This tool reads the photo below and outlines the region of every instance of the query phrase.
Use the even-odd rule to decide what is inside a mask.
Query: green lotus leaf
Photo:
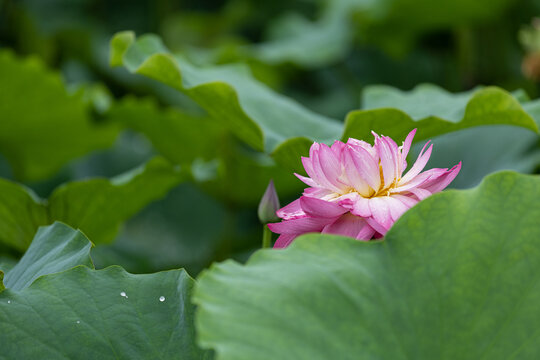
[[[197,116],[172,108],[160,109],[155,101],[150,98],[138,99],[130,96],[118,101],[107,114],[107,119],[111,122],[118,123],[125,127],[144,134],[150,141],[155,149],[173,163],[189,165],[196,159],[210,160],[216,157],[218,152],[216,145],[226,134],[220,123],[206,116]]]
[[[506,169],[522,172],[532,172],[540,162],[539,135],[531,131],[530,117],[540,124],[538,101],[529,101],[523,92],[506,93],[499,89],[491,88],[478,89],[460,93],[450,93],[434,85],[422,84],[409,91],[402,91],[386,86],[373,86],[366,89],[363,94],[363,105],[365,109],[380,109],[390,107],[398,109],[410,115],[414,123],[407,119],[401,124],[420,127],[417,135],[418,139],[427,138],[424,134],[431,127],[441,123],[443,127],[467,126],[479,115],[487,117],[481,120],[492,125],[464,129],[445,134],[436,138],[429,136],[436,145],[428,166],[445,168],[460,161],[463,163],[462,171],[452,186],[460,188],[468,188],[478,185],[484,176],[490,173]],[[397,130],[397,125],[391,128],[381,128],[384,134]],[[497,109],[495,104],[506,104],[510,106]],[[497,124],[498,120],[503,121],[510,120],[505,124]],[[415,151],[420,151],[421,145]],[[518,126],[509,126],[513,123]]]
[[[531,144],[530,138],[534,142],[538,135],[526,130],[538,131],[538,126],[533,117],[532,106],[527,102],[521,105],[514,95],[494,86],[461,93],[453,94],[433,85],[426,84],[418,86],[410,92],[404,92],[388,86],[370,86],[363,93],[363,109],[351,111],[346,118],[344,131],[341,140],[346,141],[349,137],[369,141],[373,138],[371,131],[391,137],[400,143],[412,129],[419,128],[414,141],[419,141],[469,128],[490,125],[509,125],[514,127],[507,134],[504,129],[496,138],[507,136],[510,143],[516,139],[514,135],[528,137],[523,148],[513,149],[520,153]],[[307,156],[311,142],[307,138],[291,138],[281,144],[274,150],[273,157],[279,164],[303,173],[299,155]],[[450,163],[456,163],[454,158],[449,162],[436,162],[442,167],[448,167]],[[489,134],[485,134],[484,141],[477,142],[484,145],[489,139]],[[482,171],[480,177],[473,177],[479,180],[489,171]],[[505,167],[493,167],[492,171],[499,170]],[[522,171],[523,167],[518,167],[514,169]],[[482,132],[478,130],[475,134]]]
[[[118,127],[107,124],[97,124],[91,121],[89,105],[84,101],[82,92],[68,93],[58,74],[46,68],[42,61],[34,57],[19,60],[11,51],[3,50],[0,53],[0,96],[1,100],[0,105],[0,152],[8,160],[17,179],[31,181],[42,180],[54,174],[69,161],[95,150],[105,148],[112,145],[119,131]]]
[[[28,247],[34,234],[39,226],[61,221],[71,226],[79,228],[97,243],[109,242],[113,240],[123,222],[135,214],[147,204],[162,197],[172,188],[184,180],[184,176],[181,171],[162,158],[156,157],[140,167],[111,179],[97,178],[66,183],[55,189],[47,201],[38,198],[32,191],[21,185],[4,179],[0,179],[0,230],[0,242],[18,250],[23,251]]]
[[[179,57],[171,54],[156,35],[146,35],[136,39],[132,32],[123,32],[115,35],[111,42],[111,66],[124,66],[128,71],[149,77],[165,84],[187,95],[201,106],[209,115],[223,123],[226,128],[255,149],[270,152],[281,142],[291,137],[303,136],[320,141],[330,141],[338,136],[341,128],[339,122],[310,111],[294,101],[273,91],[252,77],[247,67],[240,65],[226,65],[211,67],[198,67]]]
[[[41,228],[28,251],[18,264],[6,274],[7,290],[0,284],[0,343],[2,347],[1,358],[54,359],[189,359],[198,360],[211,358],[213,353],[202,351],[195,343],[195,332],[193,323],[194,307],[190,300],[194,280],[183,270],[175,270],[146,275],[133,275],[116,266],[94,271],[89,255],[91,244],[82,233],[60,223],[48,227]]]
[[[538,127],[534,120],[511,94],[499,88],[493,87],[484,88],[471,92],[456,94],[450,94],[439,88],[430,85],[418,86],[411,94],[401,92],[395,89],[383,86],[369,88],[364,96],[364,109],[351,112],[347,117],[343,138],[353,137],[360,139],[370,138],[372,131],[386,135],[396,139],[404,138],[408,132],[415,128],[419,128],[416,141],[471,127],[486,125],[514,125],[538,132]]]
[[[391,229],[383,241],[362,242],[343,237],[318,234],[303,235],[285,250],[260,250],[244,265],[229,261],[215,265],[200,276],[193,300],[199,307],[196,321],[202,346],[215,349],[219,360],[276,359],[499,359],[536,359],[540,354],[540,311],[537,304],[540,299],[539,275],[540,271],[540,204],[540,177],[502,171],[487,177],[479,187],[469,190],[452,190],[433,195],[404,214]]]
[[[340,1],[329,2],[316,22],[312,22],[301,14],[292,12],[286,13],[271,24],[268,30],[268,39],[260,44],[255,44],[247,48],[246,53],[268,64],[293,63],[308,69],[322,67],[338,61],[345,57],[352,44],[353,31],[350,17],[353,4]]]
[[[64,271],[79,265],[83,265],[93,267],[92,261],[90,257],[90,249],[92,245],[85,235],[79,231],[75,231],[67,225],[57,222],[56,221],[53,225],[39,228],[30,246],[24,255],[16,265],[5,274],[4,283],[6,287],[15,290],[21,290],[28,287],[34,280],[43,275]]]
[[[345,140],[350,137],[361,139],[370,139],[372,130],[398,139],[404,139],[407,133],[414,128],[420,128],[416,141],[474,126],[500,124],[520,126],[538,132],[537,125],[512,95],[498,88],[491,87],[456,95],[449,94],[432,86],[422,86],[412,99],[406,99],[407,106],[402,110],[411,111],[411,115],[394,108],[372,109],[352,111],[347,117],[344,131],[338,122],[309,111],[291,100],[268,89],[253,79],[246,68],[238,65],[226,65],[214,67],[197,67],[180,58],[169,53],[158,37],[151,35],[142,36],[137,40],[132,32],[123,32],[116,35],[111,42],[111,65],[123,66],[133,73],[144,75],[170,86],[192,98],[215,119],[222,122],[224,126],[253,148],[270,152],[278,165],[298,171],[301,167],[300,156],[307,154],[308,145],[314,141],[330,143],[339,138]],[[379,108],[382,102],[386,106],[403,107],[399,91],[386,87],[372,87],[365,96],[372,103]],[[419,102],[427,105],[427,111],[416,111],[415,107]]]
[[[41,199],[30,189],[20,184],[0,178],[0,241],[9,247],[24,251],[29,245],[38,227],[49,223],[49,218],[45,201]]]
[[[278,166],[270,156],[247,148],[231,135],[220,122],[207,116],[197,116],[173,109],[160,109],[153,100],[128,97],[114,104],[108,115],[108,121],[119,123],[145,135],[150,141],[156,150],[174,164],[180,164],[187,169],[191,169],[192,177],[205,191],[230,204],[239,205],[252,205],[258,202],[267,185],[270,178],[274,178],[283,196],[293,195],[301,189],[301,185],[289,171]]]

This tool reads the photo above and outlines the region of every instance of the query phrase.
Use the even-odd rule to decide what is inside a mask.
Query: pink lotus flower
[[[398,146],[391,138],[373,133],[375,141],[373,146],[363,141],[351,138],[345,143],[337,141],[330,147],[325,144],[314,143],[310,149],[309,157],[302,157],[302,163],[309,177],[294,174],[308,186],[301,197],[276,212],[283,221],[279,223],[268,224],[270,230],[280,235],[273,248],[285,248],[298,236],[305,233],[318,232],[342,235],[364,240],[382,237],[402,214],[417,203],[434,193],[442,190],[451,183],[460,171],[461,162],[450,169],[435,168],[422,172],[430,157],[433,145],[426,144],[414,164],[404,176],[403,173],[407,166],[406,160],[416,129],[409,133],[402,146]]]

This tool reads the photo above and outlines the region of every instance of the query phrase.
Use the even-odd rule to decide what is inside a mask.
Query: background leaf
[[[0,210],[7,215],[0,218],[0,229],[4,229],[0,237],[3,243],[18,250],[25,250],[29,245],[33,235],[39,226],[49,224],[58,220],[71,226],[80,228],[97,243],[111,242],[117,233],[121,224],[151,202],[162,197],[172,188],[180,183],[184,177],[179,170],[162,158],[157,157],[142,166],[111,179],[97,178],[66,183],[55,190],[46,203],[38,198],[29,190],[21,185],[5,180],[0,180]]]
[[[128,272],[147,273],[178,267],[179,263],[190,274],[195,274],[211,263],[218,244],[225,231],[229,230],[232,225],[227,223],[229,218],[223,204],[210,196],[201,192],[194,184],[186,182],[171,190],[166,198],[157,201],[149,205],[139,214],[128,220],[114,243],[97,246],[92,252],[92,257],[97,268],[102,268],[115,264],[121,264]],[[247,221],[237,221],[245,226]]]
[[[383,3],[374,1],[369,3],[373,6],[360,18],[364,21],[362,25],[364,36],[389,52],[396,54],[401,54],[409,48],[421,35],[429,30],[434,31],[445,29],[451,29],[455,31],[457,27],[468,28],[472,26],[487,23],[501,16],[513,2],[512,0],[499,0],[493,1],[481,0],[473,4],[465,0],[445,0],[435,3],[428,0],[392,0]]]
[[[510,125],[538,132],[538,126],[529,114],[511,94],[499,88],[491,87],[455,94],[450,93],[434,85],[424,84],[417,87],[410,92],[405,92],[386,86],[373,86],[366,88],[363,94],[363,109],[351,111],[347,116],[341,140],[345,141],[349,138],[368,140],[372,139],[371,131],[388,136],[400,143],[412,129],[418,128],[414,141],[416,142],[444,134],[458,131],[468,128],[489,125]],[[282,166],[300,173],[304,172],[299,156],[307,156],[311,143],[309,139],[299,137],[289,139],[278,146],[273,153],[273,158]],[[436,162],[443,168],[466,158],[455,156],[463,154],[454,153],[453,158]],[[490,170],[485,170],[468,182],[469,186],[476,185]],[[512,130],[517,134],[526,136],[534,141],[539,136],[520,129]],[[486,134],[479,143],[483,145],[491,141],[495,144],[490,134]],[[475,165],[465,163],[467,170],[477,173]],[[520,154],[524,152],[523,148],[531,147],[528,139],[522,149],[517,150]],[[491,171],[501,170],[506,167],[494,167]],[[477,135],[486,128],[473,132]],[[523,167],[510,168],[524,171]],[[493,138],[499,138],[505,134],[501,133]],[[515,140],[512,136],[507,142]],[[452,140],[457,137],[452,134]],[[532,170],[529,165],[526,169]],[[469,141],[474,140],[468,137]]]
[[[278,64],[288,62],[294,63],[307,68],[315,68],[334,63],[345,56],[352,44],[352,31],[351,17],[355,2],[341,1],[329,1],[322,10],[320,16],[315,23],[296,12],[287,12],[273,22],[267,32],[268,40],[251,46],[246,52],[264,62],[272,64]]]
[[[209,160],[215,158],[218,152],[216,144],[222,137],[226,136],[224,129],[218,122],[208,118],[207,116],[193,115],[174,108],[160,109],[153,98],[139,99],[132,97],[127,97],[116,103],[107,114],[107,119],[111,122],[115,122],[121,124],[125,127],[144,134],[151,142],[154,148],[173,163],[178,164],[190,165],[196,159]]]
[[[0,151],[9,162],[17,179],[32,181],[44,179],[52,175],[69,161],[95,150],[111,146],[118,133],[118,128],[105,124],[95,124],[90,117],[90,110],[82,98],[82,93],[68,94],[58,74],[47,69],[39,58],[18,59],[9,51],[3,49],[0,53],[0,96],[1,100],[0,105]]]
[[[416,141],[475,126],[501,124],[519,126],[537,132],[538,128],[534,120],[524,110],[519,103],[512,95],[501,89],[494,87],[490,87],[471,92],[453,95],[433,86],[421,86],[410,94],[400,96],[399,91],[385,87],[375,87],[372,91],[368,90],[364,103],[365,110],[353,111],[347,117],[343,139],[350,137],[361,139],[369,137],[372,130],[397,139],[404,138],[408,132],[415,128],[419,128]],[[379,93],[387,91],[388,97]],[[418,102],[424,106],[417,106]],[[387,107],[400,109],[391,109]]]
[[[49,223],[49,219],[45,202],[38,197],[32,190],[24,186],[4,179],[0,179],[0,242],[10,247],[23,251],[27,248],[38,227]]]
[[[232,206],[243,206],[257,204],[270,178],[274,178],[284,196],[290,196],[299,191],[301,186],[294,176],[287,170],[279,167],[268,155],[253,151],[235,139],[219,120],[206,116],[194,115],[171,108],[164,110],[160,109],[152,99],[138,99],[130,97],[115,104],[107,114],[108,121],[120,123],[145,135],[151,142],[154,148],[174,164],[180,164],[191,172],[191,178],[205,191]]]
[[[145,164],[131,171],[110,179],[93,179],[68,183],[56,189],[49,198],[49,215],[51,219],[62,221],[72,226],[81,228],[85,233],[97,243],[109,242],[113,240],[121,224],[140,210],[149,203],[164,196],[169,190],[184,180],[180,169],[173,166],[162,158],[156,157]]]
[[[540,209],[537,199],[540,195],[540,177],[503,172],[488,177],[478,188],[464,191],[449,191],[433,195],[403,215],[388,233],[384,241],[365,242],[329,235],[306,235],[298,239],[286,250],[265,250],[257,252],[245,266],[231,261],[215,265],[200,276],[194,299],[199,306],[197,322],[202,345],[216,349],[218,359],[342,359],[374,358],[383,359],[506,359],[510,358],[535,359],[540,353],[537,301],[540,297],[540,289],[537,285],[540,260],[540,229],[537,225]]]
[[[475,186],[489,173],[506,169],[527,173],[532,172],[540,163],[539,135],[518,126],[491,125],[457,131],[432,138],[435,148],[429,162],[429,166],[446,168],[462,160],[462,170],[451,187],[466,188]],[[531,101],[517,93],[511,94],[520,100],[522,109],[518,109],[517,103],[509,99],[510,94],[484,94],[482,103],[478,97],[488,89],[480,89],[453,94],[433,85],[422,84],[409,91],[402,91],[386,86],[370,86],[363,92],[363,104],[366,109],[393,107],[405,112],[421,125],[425,121],[435,126],[441,118],[457,123],[469,120],[472,113],[491,113],[489,122],[496,122],[498,118],[516,119],[520,118],[526,119],[528,115],[540,124],[538,101]],[[497,101],[499,97],[513,106],[500,112],[487,100]],[[419,154],[424,142],[422,142],[415,147],[413,155]],[[421,127],[417,135],[419,139],[426,138],[421,134],[425,128]]]
[[[200,105],[209,115],[222,122],[232,132],[255,149],[270,151],[281,142],[290,137],[301,136],[327,141],[338,135],[341,127],[338,122],[308,110],[291,99],[274,92],[253,78],[246,67],[239,65],[226,65],[213,67],[199,68],[178,57],[170,54],[158,37],[151,35],[143,36],[136,40],[133,33],[125,32],[116,35],[111,41],[111,65],[116,66],[123,65],[131,72],[147,76],[186,94]]]

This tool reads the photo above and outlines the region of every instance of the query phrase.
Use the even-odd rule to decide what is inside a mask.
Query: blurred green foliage
[[[194,275],[213,261],[230,257],[242,260],[258,247],[261,231],[256,216],[256,205],[270,178],[274,178],[283,205],[299,194],[303,186],[289,170],[311,141],[290,136],[306,135],[328,141],[341,136],[342,122],[350,111],[391,106],[405,111],[412,119],[434,116],[447,120],[459,120],[473,88],[480,85],[496,85],[510,92],[522,88],[534,100],[540,91],[534,75],[535,64],[530,55],[531,30],[521,37],[525,49],[517,39],[540,11],[540,3],[534,0],[440,0],[305,0],[261,2],[253,0],[203,1],[142,0],[128,1],[84,0],[2,0],[0,6],[0,177],[22,183],[27,189],[8,183],[19,190],[1,190],[0,199],[23,196],[29,204],[41,204],[63,182],[67,188],[88,177],[114,177],[148,162],[158,153],[172,170],[180,168],[184,182],[173,180],[164,188],[176,186],[167,196],[144,209],[124,225],[114,243],[97,245],[92,254],[97,267],[118,263],[133,272],[149,272],[174,267],[185,267]],[[466,158],[462,174],[453,185],[468,188],[492,171],[507,168],[534,173],[540,163],[538,136],[522,128],[494,127],[463,130],[437,138],[432,165],[446,167]],[[163,84],[109,65],[109,41],[117,31],[157,34],[181,65],[183,79],[166,78]],[[112,239],[119,224],[107,215],[107,208],[121,221],[134,213],[120,206],[120,213],[106,200],[112,195],[93,190],[86,200],[114,227],[105,237]],[[373,84],[382,84],[407,91],[420,83],[432,83],[458,95],[436,92],[420,97],[418,88],[396,99],[397,90],[389,88],[378,101]],[[28,244],[16,246],[0,243],[0,264],[12,264]],[[517,109],[517,117],[530,115],[538,121],[538,103],[516,96],[525,110]],[[198,84],[220,80],[220,90],[205,88],[206,94],[190,93]],[[145,60],[155,42],[150,40],[140,54],[132,54],[135,62]],[[306,119],[303,129],[294,129],[300,116]],[[42,217],[31,223],[49,223],[54,218]],[[337,119],[334,125],[312,119]],[[238,99],[231,98],[230,87],[238,91]],[[19,229],[26,240],[34,233]],[[64,219],[80,217],[71,211]],[[261,101],[267,110],[257,113]],[[155,186],[150,181],[140,188]]]

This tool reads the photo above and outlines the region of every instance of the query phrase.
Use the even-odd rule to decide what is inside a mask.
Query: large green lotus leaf
[[[301,156],[309,156],[309,151],[310,147],[314,142],[304,137],[296,137],[287,140],[282,143],[276,148],[272,154],[273,159],[282,167],[288,169],[292,172],[301,174],[305,173],[301,160]]]
[[[194,282],[184,270],[176,270],[146,275],[131,275],[118,266],[97,271],[93,269],[88,253],[91,243],[78,231],[59,223],[41,230],[28,252],[30,259],[39,254],[45,255],[32,266],[26,256],[6,275],[6,286],[10,285],[10,274],[14,281],[12,289],[0,289],[0,343],[2,347],[2,359],[205,359],[211,358],[212,354],[201,350],[195,345],[195,330],[193,324],[194,307],[190,300]],[[58,258],[58,250],[64,254]],[[18,270],[27,268],[23,274]],[[38,276],[37,280],[27,284]]]
[[[0,242],[8,246],[22,251],[27,248],[38,227],[49,223],[49,219],[45,202],[38,197],[32,190],[22,185],[0,178]]]
[[[352,111],[347,117],[343,138],[351,137],[361,139],[371,138],[371,130],[398,139],[404,139],[407,133],[416,128],[420,129],[415,137],[416,141],[467,128],[484,125],[511,125],[518,126],[538,132],[538,128],[534,120],[511,94],[499,88],[493,87],[483,88],[475,91],[458,94],[452,94],[432,85],[423,85],[416,88],[410,93],[404,93],[399,90],[384,86],[369,87],[365,92],[363,106],[364,110]]]
[[[69,161],[95,150],[111,146],[118,132],[117,127],[102,124],[98,125],[92,123],[88,106],[83,99],[81,91],[72,95],[68,94],[58,74],[48,70],[40,60],[32,57],[23,60],[16,58],[10,51],[2,50],[0,56],[0,107],[0,151],[10,163],[16,178],[31,181],[40,180],[52,175]]]
[[[187,95],[199,104],[211,116],[220,121],[232,132],[249,145],[258,150],[272,151],[276,145],[290,137],[302,136],[321,141],[330,141],[338,136],[341,128],[339,122],[310,111],[291,99],[276,93],[252,77],[247,67],[238,64],[209,67],[197,67],[184,60],[169,53],[158,37],[153,35],[145,35],[136,40],[133,32],[123,32],[116,35],[111,42],[111,65],[116,66],[123,66],[133,73],[141,74],[166,84]]]
[[[179,359],[192,359],[197,360],[211,358],[211,354],[203,352],[196,346],[193,319],[194,307],[189,300],[194,282],[184,270],[176,270],[145,275],[131,275],[118,266],[96,271],[83,266],[79,266],[67,271],[39,278],[29,287],[21,291],[4,290],[0,295],[0,316],[2,353],[1,358],[8,359]]]
[[[163,158],[156,157],[140,167],[111,179],[98,178],[67,183],[55,190],[49,198],[48,210],[50,219],[62,221],[74,227],[78,227],[96,243],[108,242],[113,240],[121,224],[140,210],[149,203],[166,195],[169,190],[180,183],[185,178],[179,168],[173,166]]]
[[[365,88],[362,94],[362,109],[366,110],[382,108],[397,108],[408,114],[412,118],[417,121],[433,116],[455,122],[459,122],[463,118],[470,100],[478,91],[486,89],[485,87],[478,87],[471,90],[458,93],[451,93],[436,85],[425,83],[416,86],[411,91],[404,91],[390,86],[382,85],[372,85]],[[520,89],[510,93],[521,104],[526,103],[530,100],[527,93]]]
[[[538,127],[534,120],[516,99],[513,95],[499,88],[489,87],[457,94],[453,94],[433,85],[424,84],[417,87],[410,92],[405,92],[386,86],[370,86],[363,93],[363,109],[350,112],[346,118],[345,127],[341,140],[345,141],[350,137],[369,141],[373,138],[371,131],[390,136],[398,142],[402,141],[412,129],[419,128],[414,140],[418,141],[468,128],[486,125],[509,125],[523,128],[512,131],[521,134],[526,133],[531,139],[538,136],[522,129],[538,131]],[[273,157],[280,165],[293,169],[297,172],[303,172],[300,160],[300,155],[306,156],[311,142],[305,138],[298,137],[289,139],[281,144],[274,150]],[[441,166],[448,167],[449,163]]]
[[[217,154],[216,143],[226,134],[220,123],[205,116],[197,116],[185,113],[173,108],[160,109],[154,100],[150,98],[142,99],[127,97],[113,105],[107,115],[109,121],[119,123],[126,127],[143,134],[149,139],[156,150],[172,162],[178,164],[190,164],[196,158],[207,160],[215,158]]]
[[[216,349],[218,360],[271,359],[522,359],[537,359],[540,355],[540,310],[537,305],[540,298],[539,274],[540,268],[540,203],[540,177],[503,171],[488,177],[479,187],[469,190],[452,190],[433,195],[404,214],[392,228],[383,241],[361,242],[348,238],[318,234],[306,235],[296,240],[287,250],[260,250],[244,266],[232,261],[214,265],[200,277],[193,300],[199,307],[196,321],[202,346]]]
[[[59,272],[70,269],[78,265],[82,265],[93,267],[92,261],[90,257],[91,242],[80,231],[76,231],[62,223],[56,222],[53,225],[39,228],[29,248],[17,264],[5,274],[4,283],[7,288],[14,290],[21,290],[29,286],[34,280],[43,275]]]
[[[306,68],[316,68],[330,64],[343,58],[349,50],[352,42],[353,31],[351,21],[351,2],[333,1],[328,3],[319,19],[315,22],[310,21],[302,15],[297,13],[288,13],[272,22],[268,31],[268,40],[248,48],[248,54],[266,63],[275,64],[290,62]]]
[[[384,85],[374,85],[366,87],[362,94],[362,110],[368,110],[382,108],[395,108],[401,110],[409,115],[413,120],[418,121],[433,116],[453,122],[458,122],[463,118],[467,104],[477,89],[454,94],[447,91],[433,84],[420,84],[410,91],[403,91],[393,87]]]
[[[97,267],[101,268],[115,264],[122,265],[127,271],[139,273],[148,273],[181,266],[190,274],[198,273],[210,264],[219,243],[224,234],[225,228],[237,235],[251,222],[238,220],[231,224],[231,219],[235,214],[226,212],[225,204],[199,190],[195,184],[189,182],[185,182],[170,191],[165,198],[151,204],[125,223],[122,230],[116,240],[110,244],[98,246],[92,251],[92,257]],[[259,239],[256,234],[251,239]],[[255,227],[258,231],[259,227],[255,222]]]
[[[313,21],[300,12],[294,11],[294,5],[284,13],[273,17],[261,3],[246,4],[237,8],[239,12],[226,10],[219,14],[206,12],[202,13],[193,12],[174,14],[165,19],[161,33],[165,42],[174,50],[178,50],[198,64],[213,64],[235,60],[249,61],[250,67],[260,80],[261,65],[268,69],[276,70],[275,65],[292,63],[302,68],[315,69],[338,62],[344,58],[351,49],[354,32],[352,18],[355,11],[369,9],[371,5],[364,2],[345,0],[321,1],[312,4],[316,20]],[[267,24],[261,23],[264,28],[263,41],[250,45],[245,39],[239,38],[239,34],[234,29],[240,19],[256,23],[255,16],[262,16],[265,20],[272,19]],[[266,83],[275,83],[276,79],[264,78]],[[275,6],[269,4],[271,9],[278,10]],[[227,9],[235,9],[234,5]]]
[[[524,173],[532,173],[540,163],[540,151],[538,135],[520,127],[495,126],[473,128],[447,134],[433,139],[434,149],[429,161],[428,167],[448,168],[462,160],[462,168],[459,175],[450,185],[454,188],[468,188],[478,185],[487,174],[502,170],[512,170]],[[415,157],[421,150],[423,143],[419,143],[412,148],[411,159],[415,159]]]
[[[208,192],[230,204],[243,205],[252,205],[258,202],[270,179],[274,179],[283,197],[291,195],[301,190],[301,185],[290,171],[280,168],[268,155],[259,153],[240,145],[223,126],[220,122],[206,116],[195,116],[172,109],[161,110],[151,99],[138,99],[129,97],[115,104],[108,114],[108,120],[120,123],[145,135],[156,149],[171,162],[191,167],[194,180]]]
[[[9,256],[1,255],[0,256],[0,271],[3,271],[4,273],[8,271],[16,265],[17,261],[13,258]]]
[[[58,220],[80,229],[96,243],[110,242],[114,239],[121,224],[151,202],[162,197],[185,178],[180,170],[161,157],[156,157],[140,167],[111,179],[99,178],[70,182],[59,187],[52,193],[47,202],[38,198],[28,189],[21,185],[6,180],[0,179],[0,212],[6,216],[0,217],[0,241],[5,244],[18,250],[23,251],[28,247],[34,234],[39,226],[53,223]]]
[[[540,150],[538,146],[539,136],[523,127],[500,125],[494,125],[462,130],[446,134],[434,139],[435,149],[430,160],[430,167],[448,167],[462,160],[463,164],[461,173],[452,184],[453,187],[464,188],[475,186],[489,173],[505,169],[531,173],[540,162]],[[467,121],[466,115],[471,112],[473,107],[479,107],[481,104],[472,100],[481,90],[452,94],[436,86],[423,84],[410,91],[405,92],[386,86],[377,86],[369,87],[364,91],[363,104],[366,109],[393,107],[404,111],[416,121],[428,121],[432,118],[449,120],[453,122]],[[525,117],[525,112],[540,124],[540,119],[538,115],[540,107],[538,101],[529,101],[517,92],[513,96],[522,98],[522,110],[515,112],[514,117]],[[494,114],[495,117],[508,116],[513,116],[506,111]],[[426,127],[419,127],[418,138],[422,138]],[[416,152],[419,152],[422,144],[416,147]]]

